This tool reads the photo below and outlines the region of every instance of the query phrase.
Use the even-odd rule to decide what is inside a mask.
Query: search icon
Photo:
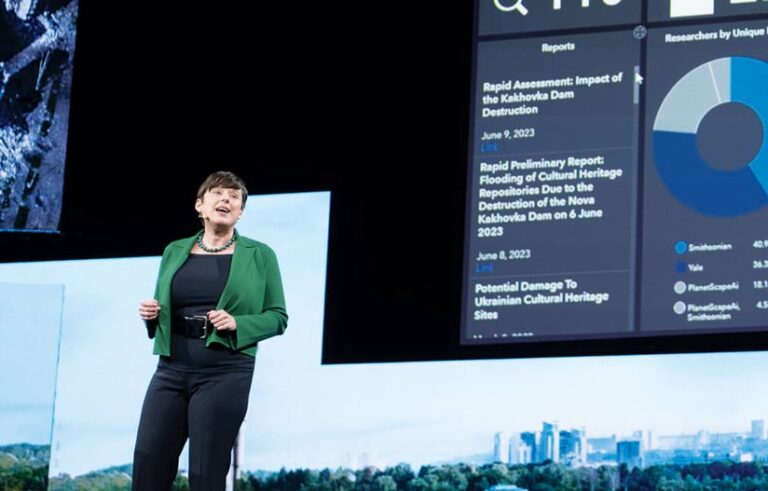
[[[524,16],[528,14],[528,10],[523,3],[523,0],[515,0],[511,6],[506,6],[502,4],[502,0],[493,0],[495,6],[501,11],[506,12],[516,11]]]

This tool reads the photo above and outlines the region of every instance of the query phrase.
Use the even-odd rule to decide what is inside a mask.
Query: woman
[[[166,247],[161,262],[154,299],[142,301],[139,307],[140,316],[146,323],[149,337],[154,339],[154,353],[160,355],[157,369],[149,385],[142,411],[134,454],[133,490],[169,490],[177,474],[179,454],[189,437],[189,480],[192,491],[223,490],[230,463],[231,449],[246,412],[257,344],[261,340],[283,333],[287,325],[287,316],[278,264],[274,252],[265,244],[239,235],[234,227],[243,212],[247,195],[245,184],[239,177],[229,172],[214,172],[204,181],[198,191],[195,207],[205,227],[195,236],[173,242]]]

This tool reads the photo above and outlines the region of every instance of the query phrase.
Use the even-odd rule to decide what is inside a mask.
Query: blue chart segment
[[[768,63],[753,58],[731,57],[714,60],[701,65],[690,71],[675,84],[663,100],[653,125],[653,152],[659,175],[673,196],[683,204],[703,214],[718,216],[736,216],[746,214],[768,205],[768,138],[764,135],[768,124],[768,91],[764,90],[768,82]],[[763,126],[763,141],[755,157],[746,165],[734,171],[721,171],[710,166],[699,154],[697,147],[697,131],[705,115],[717,106],[729,103],[739,103],[753,109]]]

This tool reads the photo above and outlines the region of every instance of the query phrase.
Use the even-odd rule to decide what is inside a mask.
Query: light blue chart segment
[[[673,86],[662,103],[653,126],[653,152],[657,168],[661,178],[675,198],[685,205],[704,214],[719,216],[736,216],[746,214],[768,205],[768,140],[764,135],[760,149],[752,161],[735,171],[721,171],[712,167],[699,156],[696,139],[699,125],[709,111],[722,104],[734,102],[746,105],[757,114],[765,130],[768,126],[768,91],[764,91],[768,78],[768,64],[760,60],[744,57],[715,59],[691,70]]]
[[[768,63],[754,59],[741,57],[732,59],[732,97],[734,101],[740,102],[752,108],[759,118],[764,130],[768,129],[768,91],[766,86],[768,82]],[[748,165],[760,183],[762,188],[768,192],[768,139],[764,133],[763,141],[756,156]]]

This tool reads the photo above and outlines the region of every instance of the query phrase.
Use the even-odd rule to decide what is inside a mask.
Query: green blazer
[[[288,318],[277,259],[273,250],[265,244],[238,234],[228,279],[215,310],[224,310],[234,317],[237,330],[220,332],[212,328],[206,339],[206,346],[216,343],[252,356],[256,354],[257,342],[285,332]],[[171,283],[175,274],[188,257],[197,237],[190,237],[172,242],[165,248],[160,266],[154,298],[159,302],[161,308],[158,319],[146,322],[149,337],[154,339],[154,354],[170,356],[172,310],[171,301]]]

